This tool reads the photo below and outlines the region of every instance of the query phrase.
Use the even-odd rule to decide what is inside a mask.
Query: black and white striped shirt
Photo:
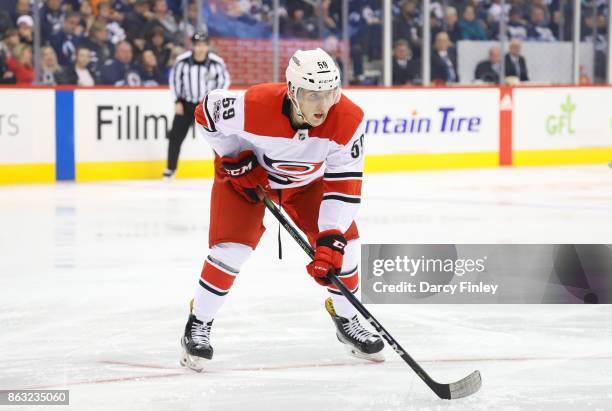
[[[203,62],[197,62],[193,59],[191,50],[179,56],[176,61],[170,72],[169,79],[169,83],[171,92],[175,101],[182,100],[196,104],[200,102],[211,91],[215,89],[228,89],[230,84],[230,76],[227,70],[223,59],[214,53],[209,52],[206,58]]]

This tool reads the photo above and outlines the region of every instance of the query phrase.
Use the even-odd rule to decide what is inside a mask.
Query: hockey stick
[[[480,389],[482,383],[479,371],[475,371],[466,377],[456,382],[448,384],[441,384],[432,379],[427,373],[400,345],[372,315],[354,295],[352,294],[335,274],[329,273],[328,278],[359,312],[382,336],[393,349],[416,373],[439,398],[448,400],[465,397],[475,393]],[[268,208],[281,224],[296,241],[301,248],[307,253],[310,258],[314,258],[314,250],[286,217],[281,212],[275,204],[271,201],[267,195],[263,195],[263,199],[264,205]]]

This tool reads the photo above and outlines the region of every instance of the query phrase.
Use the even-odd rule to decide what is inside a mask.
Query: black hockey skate
[[[347,345],[349,349],[350,354],[356,357],[375,362],[380,362],[384,361],[384,357],[382,353],[384,346],[383,340],[379,335],[371,333],[360,324],[357,315],[350,319],[338,316],[334,309],[331,297],[325,300],[325,306],[333,321],[337,330],[336,334],[339,341]]]
[[[198,320],[194,314],[190,310],[190,314],[185,329],[184,335],[181,339],[182,353],[180,363],[182,366],[187,367],[200,373],[204,367],[204,363],[212,358],[213,354],[213,348],[210,344],[210,336],[213,320],[207,323]]]

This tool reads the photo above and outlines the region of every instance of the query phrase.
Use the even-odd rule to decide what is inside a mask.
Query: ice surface
[[[276,223],[268,216],[266,233],[259,248],[243,270],[215,322],[212,335],[216,355],[204,374],[195,374],[178,366],[179,339],[186,320],[187,310],[207,249],[210,180],[180,180],[171,182],[145,181],[15,186],[0,187],[0,389],[35,388],[70,389],[71,406],[52,409],[91,410],[507,410],[612,410],[612,306],[504,305],[368,306],[374,315],[438,382],[453,382],[479,368],[484,386],[476,396],[450,402],[438,400],[389,347],[385,364],[374,364],[349,357],[337,340],[322,303],[327,294],[304,273],[305,255],[284,233],[284,261],[277,261]],[[612,243],[612,171],[603,166],[518,168],[366,175],[359,225],[364,243]]]

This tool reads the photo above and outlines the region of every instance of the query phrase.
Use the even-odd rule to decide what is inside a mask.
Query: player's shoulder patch
[[[242,129],[243,119],[243,111],[242,107],[243,101],[243,97],[241,93],[236,92],[223,89],[215,89],[209,93],[201,103],[196,107],[196,121],[203,126],[209,131],[226,131],[230,129],[238,131]]]
[[[323,124],[313,129],[313,135],[319,135],[322,137],[327,138],[341,145],[346,145],[354,135],[363,120],[364,114],[363,110],[351,100],[343,94],[338,103],[331,108],[327,118]]]

